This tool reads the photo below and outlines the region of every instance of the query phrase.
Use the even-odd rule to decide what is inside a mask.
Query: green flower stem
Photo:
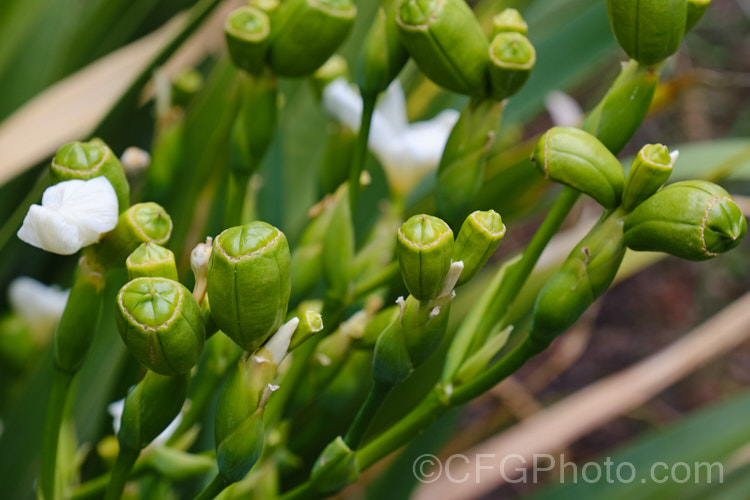
[[[222,492],[228,485],[227,481],[218,473],[211,482],[196,496],[195,500],[210,500],[214,498]]]
[[[372,292],[383,286],[387,285],[400,274],[400,268],[398,262],[394,261],[381,270],[379,273],[371,277],[356,284],[352,295],[353,297],[352,302],[355,302],[365,297]]]
[[[392,385],[375,381],[366,399],[360,408],[344,439],[345,442],[350,449],[354,450],[358,449],[367,430],[393,387]]]
[[[360,129],[355,146],[349,177],[349,200],[352,213],[354,213],[359,192],[359,180],[367,157],[369,132],[377,98],[377,94],[371,95],[363,95],[363,106]]]
[[[131,471],[133,468],[141,451],[137,449],[122,447],[119,452],[113,469],[110,476],[110,480],[104,498],[106,500],[120,500]]]
[[[56,462],[60,427],[62,423],[65,405],[74,374],[55,369],[53,373],[52,387],[45,419],[43,439],[43,447],[41,469],[41,497],[46,500],[53,500],[58,498],[55,483]]]
[[[232,170],[229,174],[229,178],[224,219],[224,227],[230,227],[242,224],[242,216],[244,209],[247,191],[251,173]]]

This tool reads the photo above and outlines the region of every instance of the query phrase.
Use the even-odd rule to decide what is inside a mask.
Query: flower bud
[[[366,36],[357,61],[357,83],[361,93],[366,96],[375,95],[385,90],[403,68],[407,61],[409,56],[399,39],[398,26],[396,22],[396,16],[400,2],[396,0],[386,0],[375,15],[375,19]]]
[[[122,267],[125,263],[128,256],[142,243],[150,242],[162,245],[166,243],[170,238],[173,226],[172,220],[164,208],[153,202],[135,204],[121,214],[114,229],[104,235],[97,249],[97,253],[108,267]]]
[[[665,187],[635,208],[625,221],[625,242],[630,249],[642,251],[660,251],[688,260],[707,260],[732,249],[738,245],[747,231],[747,223],[741,211],[726,191],[713,183],[695,180],[675,183]]]
[[[172,375],[186,373],[197,363],[205,341],[205,330],[200,307],[188,289],[179,283],[165,278],[138,278],[129,282],[120,289],[116,299],[116,317],[118,329],[123,341],[136,359],[151,370],[164,375]]]
[[[318,100],[322,100],[323,91],[327,85],[339,78],[349,79],[349,73],[348,64],[345,58],[338,54],[334,54],[320,67],[311,75],[310,80],[313,93]]]
[[[652,65],[662,62],[677,51],[685,33],[687,22],[687,0],[606,0],[610,22],[616,38],[623,50],[633,59],[645,65]]]
[[[271,23],[267,14],[258,8],[246,5],[230,12],[226,20],[224,28],[225,37],[229,54],[235,65],[248,73],[257,74],[263,70],[265,57],[270,43]]]
[[[94,139],[88,142],[71,142],[61,147],[54,156],[51,165],[50,175],[52,184],[71,179],[87,180],[100,176],[107,178],[114,188],[118,200],[119,212],[122,212],[128,208],[130,191],[129,186],[122,166],[118,158],[104,142],[98,139]]]
[[[297,77],[312,73],[331,56],[346,38],[353,25],[357,10],[351,0],[289,0],[280,4],[278,11],[278,31],[274,31],[269,57],[269,63],[274,72],[280,76]]]
[[[672,171],[675,159],[670,154],[667,147],[660,144],[651,144],[643,147],[634,159],[629,171],[624,189],[622,205],[626,211],[630,211],[652,195],[662,187],[669,177]]]
[[[323,330],[324,327],[322,315],[318,312],[313,310],[307,310],[302,314],[300,316],[300,322],[292,337],[287,351],[291,352],[301,345],[313,335]]]
[[[582,130],[571,127],[554,127],[541,137],[532,155],[532,160],[547,178],[569,186],[590,196],[606,208],[613,208],[619,204],[624,186],[624,175],[622,167],[617,159],[597,138]]]
[[[497,100],[502,100],[510,97],[519,91],[526,82],[536,62],[536,51],[525,35],[514,32],[506,32],[495,35],[489,48],[489,57],[490,61],[489,72],[492,97]]]
[[[397,254],[403,278],[407,288],[414,297],[422,301],[428,301],[437,297],[442,290],[444,281],[451,264],[454,243],[453,234],[449,226],[439,218],[423,214],[412,217],[398,229]]]
[[[396,18],[402,43],[423,73],[437,84],[449,90],[463,94],[481,96],[486,94],[486,72],[488,61],[488,41],[471,9],[464,0],[447,0],[439,2],[427,0],[406,0],[401,5]]]
[[[505,9],[499,14],[493,17],[493,29],[492,33],[493,39],[498,33],[515,32],[525,36],[528,34],[528,26],[517,9],[510,8]]]
[[[159,277],[177,281],[178,277],[175,259],[173,252],[155,243],[146,242],[142,244],[127,257],[126,264],[129,281],[142,277]]]
[[[466,218],[456,238],[454,249],[454,261],[463,261],[464,267],[457,284],[459,286],[471,280],[486,263],[498,247],[506,232],[506,228],[502,221],[501,216],[491,209],[490,211],[475,211]]]
[[[686,33],[693,29],[693,28],[701,18],[711,3],[711,0],[687,0]]]
[[[344,487],[357,481],[360,472],[356,461],[354,452],[348,447],[342,438],[339,436],[328,445],[327,445],[313,466],[310,477],[311,484],[315,491],[322,493],[334,492],[338,491]]]
[[[189,105],[193,98],[204,86],[204,79],[202,73],[195,69],[188,69],[183,71],[174,78],[171,89],[172,95],[172,104],[176,106],[185,107]]]
[[[275,227],[263,222],[257,221],[246,225],[229,228],[215,238],[208,271],[208,295],[211,300],[211,313],[218,327],[246,351],[253,352],[279,328],[286,315],[291,288],[289,247],[285,235]]]
[[[121,449],[141,450],[154,440],[175,418],[181,412],[186,396],[189,383],[189,375],[169,376],[161,375],[152,371],[147,371],[145,377],[129,391],[125,399],[120,428],[117,435]]]

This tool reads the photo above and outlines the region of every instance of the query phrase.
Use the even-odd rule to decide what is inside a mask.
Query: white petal
[[[670,154],[670,156],[672,165],[673,167],[679,157],[679,151],[677,150],[673,150]]]
[[[405,130],[408,124],[408,120],[406,110],[406,101],[403,89],[399,80],[395,80],[388,88],[378,102],[376,109],[394,130]]]
[[[326,86],[323,91],[323,96],[322,100],[324,109],[329,114],[341,123],[347,126],[355,132],[359,131],[360,124],[363,105],[362,100],[358,93],[348,82],[345,78],[338,78]]]
[[[299,323],[299,318],[294,317],[280,327],[266,343],[264,346],[272,355],[274,364],[280,364],[281,362],[287,354],[291,339]]]
[[[32,205],[29,210],[17,235],[24,242],[47,251],[63,255],[70,255],[75,253],[83,247],[77,226],[69,223],[63,215],[56,211],[39,205]]]
[[[48,286],[30,277],[23,276],[12,280],[8,290],[8,298],[12,309],[28,323],[40,340],[47,338],[61,317],[66,305],[70,290],[62,290],[55,286]]]
[[[559,91],[552,91],[545,96],[545,105],[551,117],[553,124],[559,126],[570,126],[574,127],[580,125],[583,119],[583,113],[579,104],[569,95]]]
[[[124,406],[125,400],[121,399],[108,405],[108,412],[113,420],[112,427],[113,425],[114,434],[118,433],[120,428],[122,416],[124,410]]]

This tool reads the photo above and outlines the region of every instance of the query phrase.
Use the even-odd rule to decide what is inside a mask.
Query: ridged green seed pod
[[[625,52],[633,59],[645,65],[652,65],[662,62],[677,51],[684,36],[687,24],[687,0],[607,0],[607,6],[611,26],[618,42]]]
[[[129,200],[130,190],[123,168],[118,158],[104,142],[98,139],[94,139],[88,142],[73,142],[66,144],[59,149],[52,160],[50,174],[50,179],[53,184],[63,181],[75,179],[86,180],[100,176],[107,178],[112,185],[118,198],[119,213],[126,210],[130,204]]]
[[[457,287],[471,280],[481,269],[495,252],[506,233],[506,228],[500,215],[493,210],[488,211],[475,211],[467,217],[462,225],[455,242],[453,261],[463,261],[464,269],[457,283]]]
[[[535,349],[543,350],[560,334],[569,328],[598,297],[610,286],[616,275],[625,253],[625,246],[623,240],[623,225],[622,214],[616,210],[598,223],[594,227],[574,249],[558,271],[550,277],[538,295],[532,314],[531,330],[528,340]]]
[[[571,127],[554,127],[541,137],[532,154],[532,159],[546,178],[569,186],[592,197],[605,208],[613,208],[619,204],[624,186],[625,177],[622,167],[617,159],[597,138],[582,130]]]
[[[401,71],[410,57],[401,43],[396,18],[400,2],[396,0],[385,0],[375,15],[375,19],[366,36],[357,61],[357,83],[361,93],[366,96],[375,95],[385,90]]]
[[[643,147],[636,156],[631,165],[626,182],[623,194],[622,206],[626,211],[630,211],[652,195],[662,187],[669,177],[672,171],[674,162],[666,146],[659,144],[651,144]]]
[[[166,376],[147,370],[145,377],[129,391],[125,399],[120,428],[117,436],[121,449],[140,450],[144,448],[156,438],[176,417],[182,409],[187,393],[189,382],[189,375],[185,374],[177,376]]]
[[[633,250],[664,252],[688,260],[706,260],[728,251],[737,246],[747,231],[747,223],[741,211],[726,191],[712,182],[695,180],[675,183],[665,187],[642,203],[625,220],[625,243]]]
[[[162,245],[169,240],[173,227],[171,218],[164,208],[153,202],[135,204],[119,216],[117,227],[103,236],[96,250],[98,255],[108,267],[124,267],[127,258],[141,243],[150,242]]]
[[[526,82],[536,62],[536,51],[525,35],[515,32],[506,32],[495,35],[489,47],[489,56],[490,62],[489,69],[491,96],[497,100],[507,99],[519,91]]]
[[[489,42],[473,12],[464,0],[405,0],[401,5],[396,18],[402,43],[424,74],[437,84],[449,90],[471,96],[484,96],[487,91],[486,70],[487,72]]]
[[[178,282],[164,278],[137,278],[124,285],[118,293],[115,306],[117,324],[122,340],[136,359],[151,370],[164,375],[173,375],[186,373],[197,363],[205,341],[205,330],[201,309],[188,289]]]
[[[274,24],[278,23],[279,28],[274,30],[268,61],[274,72],[279,76],[298,77],[312,73],[330,58],[348,35],[353,25],[357,10],[352,0],[288,0],[281,3]]]
[[[500,13],[493,17],[493,29],[492,33],[493,39],[498,33],[513,32],[519,33],[525,36],[528,34],[528,26],[518,10],[511,8],[507,8]]]
[[[702,17],[709,6],[712,0],[687,0],[686,33],[692,30],[694,27]]]
[[[291,288],[289,247],[285,235],[276,228],[264,222],[257,221],[246,225],[229,228],[215,238],[208,271],[208,295],[211,301],[211,313],[219,328],[246,351],[253,352],[280,327],[286,315]]]
[[[442,220],[436,217],[422,214],[413,216],[399,228],[397,242],[397,255],[403,278],[407,288],[412,295],[419,300],[426,301],[436,298],[442,290],[443,284],[451,264],[454,242],[453,233],[448,225]]]
[[[178,280],[178,275],[174,255],[172,251],[155,243],[147,242],[137,247],[128,257],[126,261],[126,267],[128,274],[128,279],[131,280],[141,277],[161,277],[176,281]]]
[[[265,65],[265,57],[270,45],[271,23],[267,14],[258,8],[248,6],[244,6],[230,12],[226,19],[224,30],[229,55],[236,66],[245,71],[252,74],[258,74],[262,72]]]

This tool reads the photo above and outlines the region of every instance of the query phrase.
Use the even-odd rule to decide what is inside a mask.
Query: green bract
[[[612,153],[595,137],[588,133],[574,127],[554,127],[541,137],[534,150],[532,159],[545,177],[569,186],[590,196],[606,208],[614,208],[620,201],[624,185],[624,174],[621,165]]]
[[[265,56],[269,46],[271,30],[271,23],[267,14],[261,10],[250,6],[243,6],[231,12],[227,17],[224,28],[225,37],[229,54],[233,62],[240,68],[250,73],[259,74],[263,69]]]
[[[489,71],[491,94],[494,99],[503,100],[518,92],[528,79],[530,73],[536,62],[536,51],[525,35],[517,32],[505,32],[495,35],[489,48],[489,56],[490,62]]]
[[[687,0],[686,32],[690,31],[697,23],[703,15],[711,3],[711,0]]]
[[[645,145],[639,152],[631,165],[624,190],[622,205],[625,210],[630,211],[661,188],[670,176],[673,166],[673,161],[667,148],[660,144]]]
[[[118,329],[123,340],[134,357],[151,370],[164,375],[172,375],[186,373],[197,363],[205,341],[205,329],[200,307],[188,289],[176,281],[164,278],[138,278],[129,282],[120,289],[116,299],[116,317]]]
[[[51,163],[50,178],[52,183],[75,179],[86,180],[100,176],[107,178],[112,185],[118,198],[119,211],[123,212],[128,208],[130,189],[122,166],[118,158],[104,142],[98,139],[94,139],[88,142],[71,142],[61,147],[55,155]]]
[[[219,328],[245,350],[253,352],[278,329],[285,317],[291,289],[290,268],[290,252],[286,237],[281,231],[264,222],[257,221],[246,225],[229,228],[215,238],[208,271],[208,295],[211,301],[211,314]]]
[[[288,0],[281,3],[274,23],[278,22],[278,30],[275,26],[269,56],[269,64],[277,75],[294,77],[309,74],[319,67],[332,55],[345,39],[353,25],[357,10],[351,0]]]
[[[463,261],[464,268],[456,285],[461,285],[472,279],[482,268],[498,247],[506,232],[506,228],[502,221],[501,216],[493,210],[488,211],[475,211],[467,217],[462,225],[455,242],[453,261]]]
[[[451,263],[454,243],[453,234],[449,226],[439,218],[423,214],[414,216],[404,223],[398,230],[397,249],[398,258],[404,282],[410,293],[419,300],[426,301],[437,298],[442,290],[443,284]]]
[[[497,15],[493,17],[493,28],[492,35],[493,37],[500,33],[509,32],[515,32],[524,35],[528,35],[528,26],[517,9],[507,8]]]
[[[137,247],[128,257],[126,261],[126,266],[129,280],[141,277],[162,277],[177,281],[178,277],[174,254],[169,250],[155,243],[147,242]]]
[[[610,22],[616,38],[623,50],[633,59],[645,65],[651,65],[656,64],[666,59],[677,51],[685,33],[687,22],[687,0],[607,0],[607,4]]]
[[[405,0],[401,5],[396,18],[402,43],[424,74],[439,85],[449,90],[468,95],[485,95],[487,90],[486,73],[488,62],[488,41],[471,9],[464,0]]]
[[[128,256],[142,243],[151,242],[158,244],[164,244],[169,240],[173,226],[172,220],[164,208],[154,202],[147,202],[134,205],[121,214],[115,229],[104,235],[97,249],[97,253],[109,267],[123,267]]]
[[[689,260],[706,260],[732,249],[738,245],[747,230],[747,223],[739,208],[725,190],[709,181],[682,181],[667,186],[639,205],[625,220],[625,242],[632,250],[659,251]]]
[[[383,5],[377,11],[374,22],[367,34],[361,49],[357,63],[357,82],[361,93],[366,96],[374,95],[385,90],[405,65],[409,57],[399,38],[396,16],[400,2],[396,0],[386,0]]]

